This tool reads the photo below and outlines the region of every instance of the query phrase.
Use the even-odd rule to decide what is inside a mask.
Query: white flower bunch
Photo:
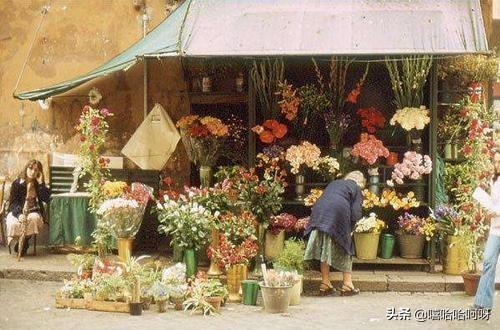
[[[391,125],[395,125],[397,123],[401,125],[404,130],[409,131],[413,129],[423,130],[426,125],[430,123],[429,110],[424,106],[420,106],[420,108],[406,107],[402,109],[397,110],[391,119],[390,122]]]
[[[355,228],[355,232],[358,233],[376,233],[380,232],[384,227],[385,229],[385,224],[382,220],[378,219],[376,214],[372,212],[373,213],[370,213],[368,217],[364,217],[359,221],[357,223]]]
[[[120,198],[115,198],[113,199],[109,199],[103,202],[97,211],[97,214],[102,215],[117,209],[132,208],[132,209],[137,208],[140,206],[137,202],[138,201],[128,199]]]
[[[167,284],[178,284],[185,283],[186,281],[186,265],[183,263],[176,263],[175,265],[164,269],[162,275],[162,281]]]
[[[294,174],[299,174],[301,165],[317,170],[319,169],[319,166],[321,154],[321,150],[316,145],[306,141],[302,143],[303,144],[290,146],[286,151],[285,159],[288,161],[291,167],[291,172]]]
[[[340,165],[337,160],[337,159],[334,158],[329,156],[325,156],[320,158],[320,167],[322,167],[326,168],[327,172],[332,175],[338,172],[340,168]]]

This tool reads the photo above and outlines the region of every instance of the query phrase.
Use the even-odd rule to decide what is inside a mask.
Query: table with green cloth
[[[96,224],[96,218],[89,210],[90,195],[86,193],[64,193],[51,196],[49,210],[49,245],[55,246],[74,245],[78,236],[81,239],[80,243],[84,246],[89,246],[93,240],[91,235],[95,228]]]

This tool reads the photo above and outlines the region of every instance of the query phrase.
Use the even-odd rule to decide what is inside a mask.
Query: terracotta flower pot
[[[207,301],[214,309],[217,313],[220,309],[223,298],[221,297],[209,297],[208,296]]]
[[[161,300],[156,302],[159,314],[160,313],[165,313],[167,310],[167,301],[165,300]]]
[[[464,273],[462,275],[464,283],[464,288],[467,295],[471,296],[475,296],[476,294],[479,283],[480,278],[480,274],[474,274]]]

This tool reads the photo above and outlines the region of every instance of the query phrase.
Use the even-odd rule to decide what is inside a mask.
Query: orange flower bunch
[[[264,121],[263,126],[259,125],[252,127],[252,131],[259,135],[261,142],[268,144],[270,144],[274,142],[278,139],[282,138],[286,135],[288,131],[288,127],[284,124],[279,123],[277,120],[271,119],[267,119],[269,120]]]
[[[298,110],[300,103],[300,97],[296,96],[297,90],[292,86],[294,85],[288,84],[285,79],[285,82],[280,82],[278,86],[280,88],[276,94],[281,96],[282,100],[278,102],[282,114],[285,115],[285,118],[290,121],[294,120],[297,116]]]
[[[188,115],[183,117],[177,122],[176,126],[189,135],[195,137],[206,137],[210,136],[219,137],[226,137],[229,131],[228,126],[219,119],[211,116],[200,117],[197,115]]]

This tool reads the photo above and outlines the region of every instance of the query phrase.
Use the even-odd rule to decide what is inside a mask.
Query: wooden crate
[[[88,304],[90,301],[86,299],[68,298],[63,297],[60,293],[57,293],[55,298],[55,302],[56,308],[61,308],[82,309],[86,309]]]
[[[129,313],[130,311],[130,307],[128,302],[121,302],[103,301],[91,300],[87,307],[88,310],[98,311],[109,312],[114,312]]]

